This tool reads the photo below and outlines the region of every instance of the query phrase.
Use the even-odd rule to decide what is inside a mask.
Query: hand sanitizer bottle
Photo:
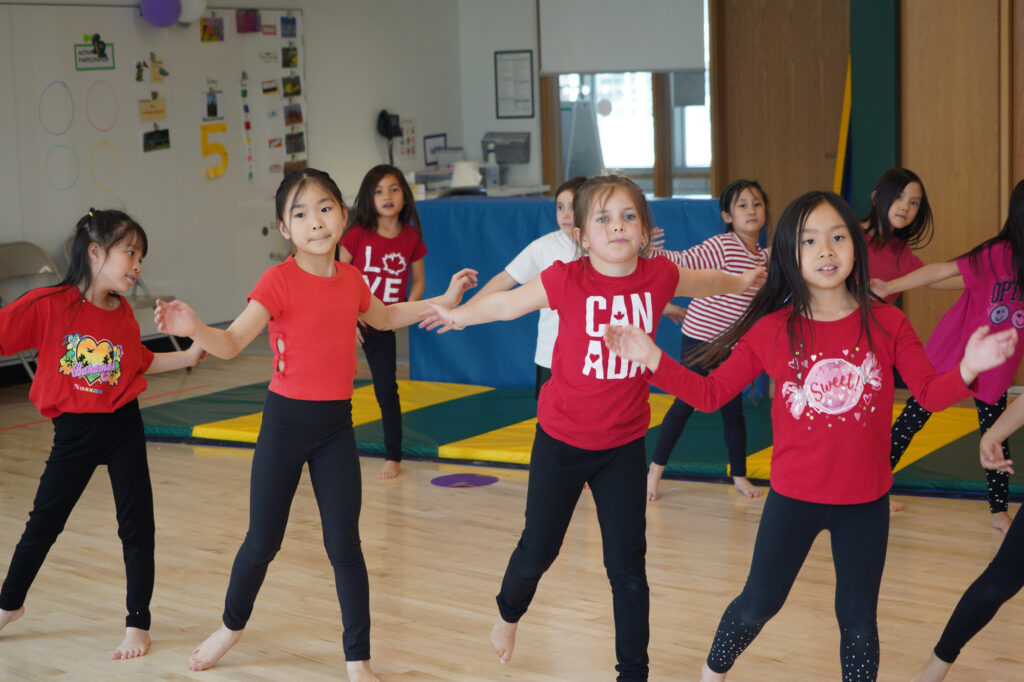
[[[500,184],[500,170],[496,160],[496,155],[495,148],[493,143],[489,143],[488,148],[486,162],[484,166],[485,186],[488,190],[498,188]]]

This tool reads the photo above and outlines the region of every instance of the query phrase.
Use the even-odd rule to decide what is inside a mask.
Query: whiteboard
[[[206,16],[222,18],[224,42],[202,42],[199,23],[161,28],[151,26],[131,7],[0,5],[0,241],[30,240],[41,245],[63,264],[63,243],[77,220],[91,207],[123,209],[144,227],[151,243],[142,274],[153,293],[168,293],[189,301],[206,322],[233,320],[260,274],[289,250],[275,227],[273,194],[284,173],[273,166],[306,158],[305,151],[286,156],[285,139],[290,133],[307,144],[302,12],[260,10],[260,32],[238,34],[234,9],[208,11]],[[143,152],[143,133],[154,130],[154,122],[142,122],[138,103],[155,93],[166,101],[166,119],[155,124],[169,130],[170,148]],[[113,69],[76,70],[75,45],[97,32],[113,54]],[[169,74],[163,82],[152,82],[147,71],[137,82],[136,60],[149,60],[155,54]],[[218,121],[204,121],[209,89],[220,90]],[[286,127],[284,106],[299,104],[304,123]],[[223,176],[209,178],[206,169],[220,165],[223,155],[209,152],[221,144],[228,160]],[[301,94],[285,98],[282,78],[298,78]],[[201,125],[223,123],[223,131],[209,134],[204,156]],[[293,48],[299,63],[292,69],[282,65],[282,48]],[[295,37],[282,37],[282,18],[295,27]],[[252,153],[252,180],[247,179],[248,134]],[[276,81],[276,92],[264,93],[263,82]],[[247,98],[242,96],[242,72],[248,76]],[[281,147],[271,147],[271,139],[280,139]],[[248,132],[244,104],[248,104]]]

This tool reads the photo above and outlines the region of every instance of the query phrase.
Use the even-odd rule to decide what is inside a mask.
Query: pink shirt
[[[557,261],[540,274],[551,308],[559,314],[559,326],[552,359],[552,378],[542,386],[539,398],[538,418],[540,425],[550,436],[570,445],[587,450],[601,450],[621,446],[644,435],[650,425],[649,388],[642,365],[624,360],[608,351],[603,336],[606,325],[635,325],[645,330],[653,339],[662,310],[674,294],[679,278],[678,267],[663,258],[639,258],[636,271],[625,277],[604,276],[593,269],[587,257],[568,263]]]
[[[1016,328],[1019,337],[1024,329],[1024,306],[1022,294],[1013,266],[1011,249],[1006,241],[995,243],[981,255],[974,266],[966,256],[955,261],[964,280],[965,288],[960,298],[942,317],[926,346],[926,353],[938,371],[944,371],[958,365],[969,337],[979,326],[988,325],[992,331]],[[1024,352],[1024,345],[1019,338],[1014,356],[999,366],[979,375],[976,397],[987,403],[994,404],[1011,384]]]
[[[652,383],[707,413],[719,408],[765,370],[776,382],[772,406],[773,448],[771,463],[771,486],[776,491],[793,499],[825,504],[858,504],[877,500],[890,489],[893,479],[889,460],[895,366],[924,408],[936,412],[972,394],[964,385],[957,368],[938,376],[926,357],[922,345],[904,314],[893,306],[876,303],[872,308],[879,325],[872,325],[871,347],[862,331],[859,309],[843,319],[825,322],[801,321],[806,347],[794,354],[790,351],[787,326],[789,307],[763,317],[741,338],[722,365],[705,378],[683,367],[663,352],[657,371],[649,375]]]

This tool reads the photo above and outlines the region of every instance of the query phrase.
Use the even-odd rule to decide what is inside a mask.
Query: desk
[[[521,198],[471,197],[453,197],[417,202],[429,254],[425,257],[426,287],[424,298],[443,294],[455,270],[471,266],[478,270],[480,287],[504,268],[513,257],[534,239],[556,229],[554,199],[550,197]],[[410,335],[410,371],[412,379],[475,384],[499,387],[532,387],[535,382],[534,358],[538,312],[510,322],[495,322],[441,335],[412,327]],[[717,199],[657,199],[650,202],[654,223],[666,231],[666,248],[680,251],[722,231]],[[659,345],[673,357],[678,357],[681,339],[680,329],[662,317],[656,338]]]

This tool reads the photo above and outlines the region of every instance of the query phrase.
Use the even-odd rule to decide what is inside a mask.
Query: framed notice
[[[533,58],[532,50],[516,50],[514,51],[494,51],[496,118],[534,118]]]

